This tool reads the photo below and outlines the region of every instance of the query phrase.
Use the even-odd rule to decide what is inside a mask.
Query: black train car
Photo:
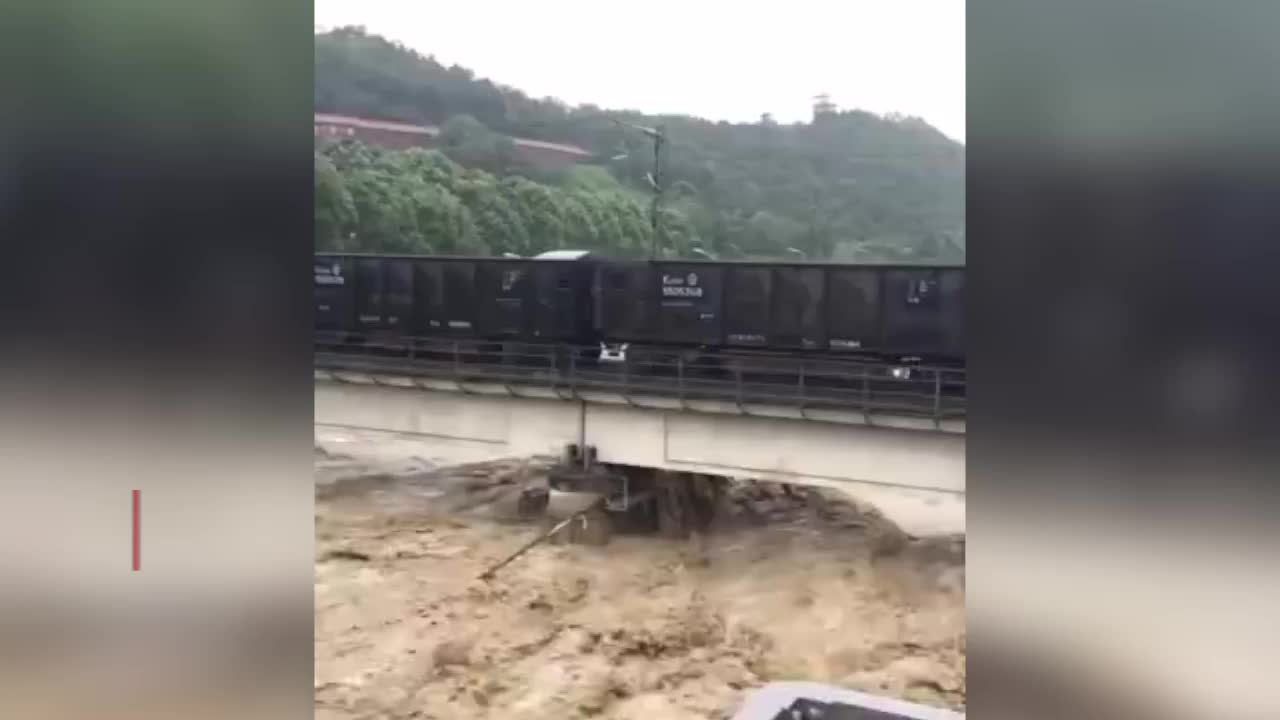
[[[600,262],[596,268],[596,322],[601,339],[610,344],[680,345],[722,349],[860,355],[896,360],[908,357],[937,362],[962,363],[964,358],[962,298],[965,272],[962,267],[851,265],[795,263],[696,261],[660,261],[652,262]]]
[[[950,267],[706,261],[604,261],[578,251],[557,251],[535,258],[489,258],[317,253],[315,257],[316,330],[350,341],[401,341],[408,337],[450,338],[471,340],[686,347],[722,350],[858,355],[894,360],[912,356],[930,362],[964,363],[963,302],[964,268]]]
[[[315,257],[315,329],[347,341],[404,340],[410,337],[449,338],[476,340],[586,342],[591,331],[591,270],[585,253],[550,253],[539,259],[317,253]]]

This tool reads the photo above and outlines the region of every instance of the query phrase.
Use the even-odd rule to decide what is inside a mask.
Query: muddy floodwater
[[[731,485],[710,531],[685,540],[616,533],[605,546],[550,542],[537,546],[483,582],[476,577],[540,533],[549,519],[517,519],[516,500],[522,487],[540,482],[541,464],[521,460],[451,469],[377,470],[323,456],[317,469],[315,602],[316,716],[319,720],[354,718],[662,719],[729,718],[752,690],[770,681],[805,679],[933,705],[962,708],[965,700],[964,543],[953,539],[906,542],[875,516],[836,493],[751,483]]]

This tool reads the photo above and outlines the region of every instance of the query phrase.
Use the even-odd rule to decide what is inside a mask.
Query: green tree
[[[460,199],[443,187],[418,181],[413,187],[410,196],[418,232],[430,252],[448,254],[484,254],[488,252],[487,246],[482,242],[470,212]]]
[[[375,170],[361,169],[349,173],[345,180],[356,210],[356,224],[349,230],[350,249],[366,251],[401,252],[429,252],[433,250],[419,232],[413,200],[402,183],[397,182],[395,177]]]
[[[470,211],[480,240],[495,253],[513,252],[518,254],[527,251],[531,244],[529,233],[521,214],[499,187],[495,178],[487,173],[477,172],[463,181],[457,187],[458,196]]]
[[[580,194],[559,191],[558,204],[565,233],[564,246],[578,249],[603,249],[609,247],[601,241],[608,241],[600,235],[595,220],[595,216],[588,208]]]
[[[342,177],[334,163],[325,156],[319,154],[315,155],[315,167],[314,182],[315,187],[314,204],[314,213],[315,241],[317,249],[332,250],[348,250],[347,235],[356,224],[357,219],[355,205],[351,195],[347,190]]]
[[[521,177],[508,177],[500,183],[503,193],[518,211],[523,219],[527,230],[529,242],[518,254],[529,255],[565,246],[566,232],[563,209],[561,205],[559,192]]]
[[[402,152],[389,154],[387,168],[391,172],[413,175],[425,182],[438,185],[451,190],[459,185],[467,173],[466,169],[439,151],[414,148]]]

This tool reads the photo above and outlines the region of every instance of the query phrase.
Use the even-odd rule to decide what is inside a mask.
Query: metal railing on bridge
[[[646,398],[668,398],[683,404],[709,400],[730,404],[747,413],[752,406],[781,406],[807,410],[847,411],[867,415],[899,415],[943,421],[965,419],[965,370],[916,365],[904,366],[861,360],[746,352],[696,353],[681,349],[645,348],[628,352],[624,357],[610,362],[600,359],[600,348],[560,344],[496,343],[428,338],[351,342],[317,334],[314,359],[317,370],[372,373],[447,380],[463,388],[472,384],[498,385],[514,395],[531,388],[549,390],[566,399],[584,398],[591,393],[610,393],[639,405]]]

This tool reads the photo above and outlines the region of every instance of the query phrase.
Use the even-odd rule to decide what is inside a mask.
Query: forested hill
[[[451,67],[357,28],[342,28],[315,37],[315,111],[443,126],[440,151],[389,152],[353,146],[329,146],[317,150],[317,242],[323,246],[383,250],[526,252],[585,243],[637,255],[647,246],[645,210],[653,151],[646,136],[619,128],[612,118],[665,127],[670,141],[664,159],[667,210],[663,218],[663,245],[674,255],[701,249],[717,256],[784,256],[796,247],[809,256],[869,261],[964,261],[964,148],[918,118],[880,116],[856,110],[822,113],[805,123],[779,124],[763,113],[759,122],[733,124],[683,116],[655,116],[591,106],[570,107],[553,99],[534,99],[456,66]],[[602,165],[551,171],[522,166],[509,150],[511,136],[573,144],[594,152]],[[804,92],[804,78],[796,78],[797,92]]]

